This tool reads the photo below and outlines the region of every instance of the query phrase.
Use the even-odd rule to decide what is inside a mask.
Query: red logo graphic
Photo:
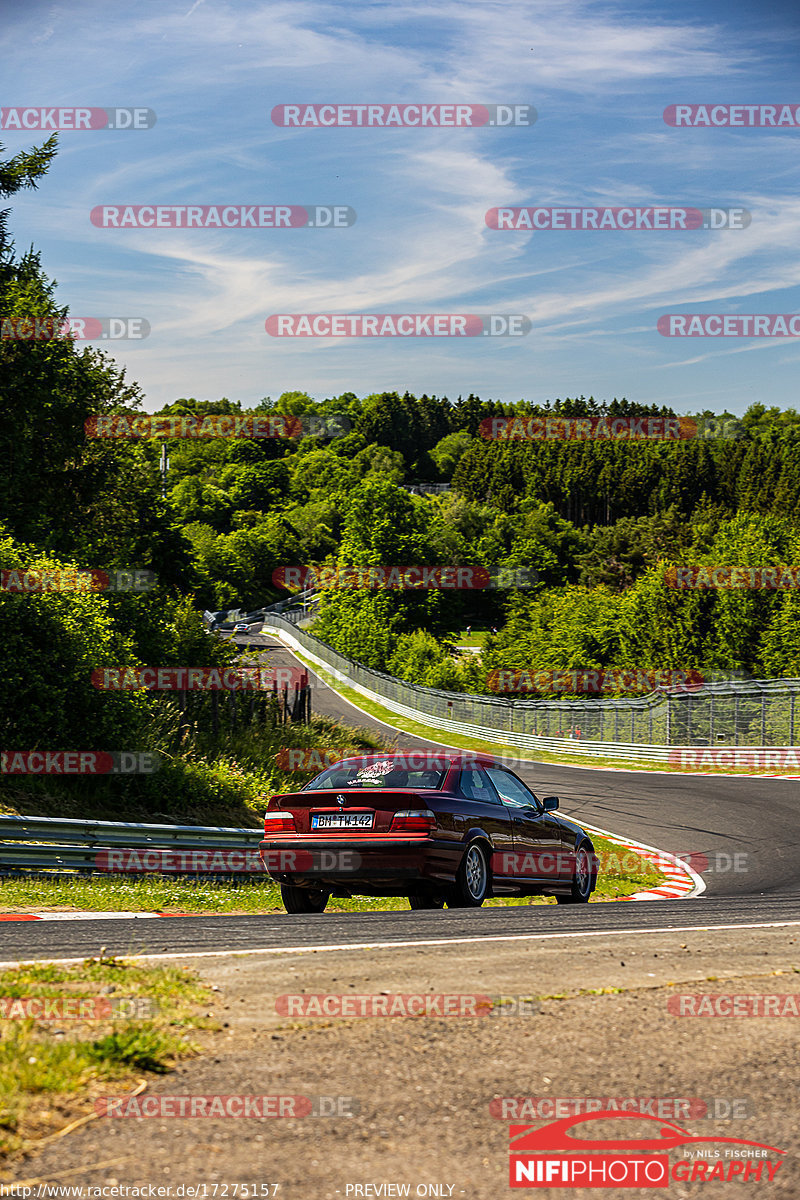
[[[571,1116],[539,1128],[526,1125],[510,1125],[510,1187],[667,1187],[670,1181],[696,1181],[729,1180],[741,1177],[744,1181],[773,1180],[782,1163],[767,1161],[767,1155],[786,1153],[772,1145],[736,1138],[696,1136],[675,1124],[634,1112],[604,1111],[588,1115]],[[574,1126],[609,1120],[646,1121],[657,1127],[652,1136],[613,1139],[580,1137],[570,1132]],[[719,1161],[684,1159],[670,1166],[669,1152],[683,1146],[709,1143],[729,1147],[748,1147],[764,1153],[743,1155],[741,1151],[727,1150]],[[762,1161],[746,1161],[752,1157]]]

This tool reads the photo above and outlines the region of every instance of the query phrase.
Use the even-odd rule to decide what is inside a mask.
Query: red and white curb
[[[652,862],[666,877],[666,882],[658,887],[641,891],[619,899],[633,901],[668,899],[685,899],[694,898],[706,891],[706,884],[700,875],[687,865],[684,860],[652,846],[621,837],[609,831],[582,822],[583,827],[588,831],[602,834],[627,849],[635,851],[641,858]]]
[[[117,912],[73,911],[75,912],[29,913],[0,913],[0,921],[41,921],[107,920],[128,919],[141,919],[200,914],[149,912]]]

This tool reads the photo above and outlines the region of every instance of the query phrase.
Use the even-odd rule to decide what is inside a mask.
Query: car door
[[[513,851],[514,845],[513,825],[509,811],[479,765],[475,764],[461,769],[459,777],[459,791],[462,798],[455,820],[462,839],[468,835],[471,829],[481,829],[490,837],[493,848],[492,874],[498,875],[495,865],[498,856]]]
[[[534,881],[559,881],[571,877],[569,858],[563,851],[560,825],[557,819],[547,812],[533,792],[516,776],[505,767],[489,766],[485,771],[511,816],[514,841],[514,855],[511,861],[516,876]]]

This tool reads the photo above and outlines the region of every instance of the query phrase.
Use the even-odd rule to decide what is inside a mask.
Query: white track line
[[[308,946],[253,948],[240,950],[198,951],[189,950],[156,954],[114,954],[115,957],[133,961],[156,961],[182,959],[226,957],[245,957],[249,955],[292,955],[335,952],[350,952],[356,950],[387,950],[425,946],[456,945],[475,943],[485,945],[496,942],[542,941],[546,940],[622,936],[746,929],[775,929],[800,927],[800,920],[792,921],[697,925],[595,930],[575,932],[499,935],[429,939]],[[12,969],[37,963],[74,964],[85,962],[94,956],[84,955],[76,958],[43,958],[27,960],[12,960],[0,962],[0,969]]]

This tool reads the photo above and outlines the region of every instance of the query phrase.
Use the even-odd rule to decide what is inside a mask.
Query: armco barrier
[[[437,729],[516,748],[666,762],[677,747],[708,747],[717,751],[738,749],[789,749],[797,744],[796,702],[800,696],[800,679],[726,681],[707,684],[698,693],[657,692],[633,699],[580,701],[552,700],[525,701],[439,690],[415,685],[352,661],[276,613],[265,614],[262,633],[275,635],[343,684],[397,714],[417,720]]]
[[[252,828],[203,827],[124,823],[87,820],[3,815],[0,819],[0,874],[28,871],[72,872],[89,873],[97,871],[96,858],[100,851],[113,848],[146,849],[238,849],[257,846],[264,836],[262,827]]]

